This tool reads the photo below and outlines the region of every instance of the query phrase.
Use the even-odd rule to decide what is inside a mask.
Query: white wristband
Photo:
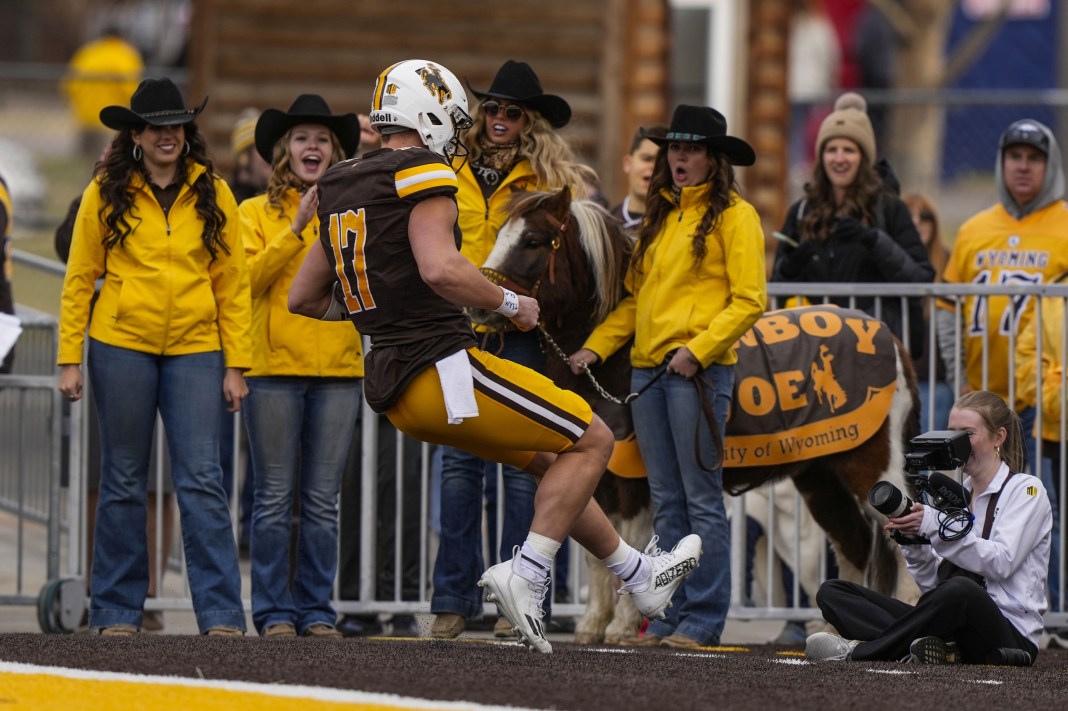
[[[320,320],[327,321],[342,321],[350,319],[347,308],[335,299],[331,297],[330,304],[327,310],[320,318]]]
[[[508,289],[501,287],[503,294],[503,300],[500,306],[495,309],[496,312],[510,318],[515,317],[519,311],[519,302],[516,293]]]

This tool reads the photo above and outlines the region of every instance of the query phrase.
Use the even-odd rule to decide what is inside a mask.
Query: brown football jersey
[[[412,209],[423,199],[445,195],[454,197],[458,188],[454,171],[442,158],[425,148],[381,149],[365,156],[335,164],[319,181],[320,240],[337,275],[350,317],[359,331],[371,338],[372,348],[365,358],[365,394],[372,409],[382,413],[392,404],[414,376],[444,356],[475,345],[475,338],[463,309],[438,295],[421,279],[407,230]],[[456,243],[459,248],[460,236],[457,228]]]

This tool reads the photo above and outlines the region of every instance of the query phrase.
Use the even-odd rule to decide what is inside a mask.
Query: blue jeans
[[[237,554],[222,478],[219,441],[224,360],[221,351],[178,356],[160,356],[112,346],[90,339],[88,368],[97,401],[101,441],[101,475],[95,533],[89,623],[92,628],[126,624],[140,626],[148,582],[146,526],[146,495],[150,453],[157,409],[165,427],[178,506],[192,600],[200,633],[218,625],[246,629]]]
[[[1042,481],[1050,498],[1053,517],[1053,526],[1051,534],[1051,540],[1050,559],[1048,571],[1048,585],[1051,603],[1049,611],[1061,611],[1060,598],[1061,593],[1060,582],[1061,518],[1059,511],[1061,482],[1060,477],[1060,442],[1043,439],[1043,458]]]
[[[918,383],[918,387],[921,405],[920,414],[920,432],[935,431],[943,431],[948,429],[948,414],[954,402],[954,396],[952,388],[944,380],[936,380],[933,386],[926,379]],[[929,427],[929,410],[932,406],[934,411],[933,425]]]
[[[482,609],[482,596],[477,581],[485,569],[482,553],[482,522],[484,485],[488,477],[496,479],[498,465],[456,448],[441,446],[440,519],[440,539],[433,575],[432,613],[456,613],[467,619],[480,617]],[[530,474],[506,465],[504,469],[503,524],[500,542],[500,560],[511,560],[513,547],[524,542],[533,519],[536,482]],[[500,337],[492,334],[483,348],[491,353],[542,372],[545,360],[536,332],[509,332]],[[487,523],[495,529],[497,523],[495,517]]]
[[[337,616],[330,601],[337,568],[338,524],[338,495],[361,403],[361,380],[350,378],[276,377],[248,378],[249,394],[244,406],[250,456],[256,473],[250,543],[253,624],[260,633],[273,624],[290,623],[302,634],[315,623],[334,625]],[[290,569],[290,547],[295,495],[299,486],[299,523],[294,571]]]
[[[660,538],[659,546],[668,550],[687,534],[697,534],[701,537],[703,552],[699,566],[678,589],[665,619],[651,622],[648,632],[661,638],[677,632],[702,644],[717,644],[722,633],[730,602],[730,532],[725,509],[721,467],[710,472],[700,467],[695,452],[695,436],[699,440],[701,460],[707,467],[716,460],[716,451],[709,424],[704,415],[695,383],[677,375],[664,374],[631,403],[637,440],[647,470],[654,513],[654,530]],[[714,364],[699,372],[714,412],[719,433],[723,436],[732,396],[734,377],[733,367]],[[632,391],[637,392],[655,377],[659,369],[635,368],[632,375]]]

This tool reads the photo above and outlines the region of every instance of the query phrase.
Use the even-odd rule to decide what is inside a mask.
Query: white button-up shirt
[[[1052,513],[1047,493],[1039,478],[1019,472],[1008,480],[1009,468],[1003,463],[989,486],[969,507],[974,515],[972,530],[957,540],[943,541],[938,532],[945,514],[930,506],[925,506],[920,533],[930,539],[931,545],[901,546],[910,572],[923,593],[937,585],[937,565],[945,558],[963,568],[985,576],[988,594],[1009,622],[1037,646],[1043,629],[1043,615],[1047,607],[1046,588],[1051,543]],[[998,491],[1002,492],[999,497],[989,538],[981,538],[991,497]],[[965,477],[964,486],[971,492],[971,477]],[[960,526],[950,525],[955,531]]]

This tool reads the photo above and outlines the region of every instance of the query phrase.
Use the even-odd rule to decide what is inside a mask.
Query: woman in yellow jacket
[[[567,124],[572,112],[564,98],[545,92],[532,68],[526,63],[508,59],[499,69],[486,93],[471,89],[480,102],[473,111],[472,126],[464,138],[471,156],[454,160],[458,181],[458,224],[462,233],[461,253],[478,268],[488,256],[507,217],[507,203],[517,191],[552,191],[568,185],[576,198],[586,197],[585,184],[594,171],[576,162],[568,144],[556,131]],[[431,609],[435,616],[430,636],[450,639],[462,633],[467,620],[481,615],[483,604],[477,582],[483,571],[481,529],[477,523],[481,518],[484,485],[491,493],[497,484],[497,465],[454,447],[442,448],[441,491],[442,514],[440,543],[435,564]],[[504,495],[497,495],[495,505],[503,506],[503,525],[498,546],[493,526],[489,548],[495,560],[510,560],[514,546],[522,544],[533,517],[536,483],[529,474],[505,465],[503,472]],[[513,328],[505,332],[479,332],[480,348],[543,373],[546,361],[536,330],[524,333]],[[502,616],[496,631],[499,636],[513,635]]]
[[[249,346],[250,296],[236,204],[226,183],[215,174],[194,119],[204,106],[186,110],[180,91],[169,78],[142,81],[127,107],[109,106],[100,111],[101,122],[118,132],[101,170],[84,192],[75,223],[62,296],[58,363],[61,368],[59,389],[73,401],[83,396],[82,354],[88,324],[88,363],[99,414],[102,460],[91,579],[89,626],[110,635],[133,635],[140,629],[147,587],[146,496],[150,452],[157,410],[166,429],[194,609],[201,634],[241,635],[245,627],[237,554],[222,480],[219,437],[222,399],[236,412],[248,390],[241,373],[251,365]],[[96,279],[105,279],[94,307],[90,310]]]
[[[255,128],[256,151],[273,167],[266,193],[242,202],[240,209],[253,304],[253,368],[248,374],[249,395],[244,409],[254,480],[254,496],[250,536],[252,608],[254,624],[262,636],[340,636],[331,599],[337,564],[338,519],[337,504],[342,476],[360,408],[363,367],[359,334],[347,321],[323,321],[290,314],[287,303],[290,286],[309,249],[318,248],[317,182],[330,166],[354,153],[359,143],[359,123],[355,114],[333,115],[323,97],[307,93],[298,97],[287,112],[269,108],[260,115]],[[295,570],[290,570],[290,541],[293,507],[299,480],[300,518]]]
[[[766,302],[764,240],[757,212],[736,193],[733,165],[753,165],[756,155],[745,141],[726,134],[726,119],[712,108],[680,105],[675,111],[667,136],[642,133],[660,147],[651,181],[647,210],[626,280],[627,295],[570,359],[574,373],[613,354],[632,337],[632,388],[643,393],[632,402],[636,436],[648,473],[654,512],[654,528],[661,541],[672,547],[687,534],[699,534],[705,550],[701,565],[678,591],[665,619],[653,621],[639,643],[685,648],[719,643],[730,601],[730,535],[722,493],[721,448],[734,385],[735,343],[763,313]]]
[[[1068,596],[1060,574],[1064,567],[1062,558],[1068,542],[1064,538],[1065,480],[1062,467],[1065,463],[1061,453],[1062,437],[1061,423],[1068,393],[1065,365],[1068,355],[1064,348],[1065,298],[1051,296],[1041,298],[1041,312],[1024,325],[1016,341],[1016,401],[1038,406],[1041,412],[1041,429],[1036,418],[1034,438],[1041,438],[1042,456],[1041,478],[1052,501],[1053,525],[1048,578],[1051,611],[1065,611]],[[1046,629],[1051,647],[1068,648],[1068,625]],[[1036,368],[1041,370],[1041,395],[1036,398]],[[1051,284],[1068,284],[1068,272],[1052,280]],[[1041,360],[1037,356],[1037,336],[1041,333]]]

